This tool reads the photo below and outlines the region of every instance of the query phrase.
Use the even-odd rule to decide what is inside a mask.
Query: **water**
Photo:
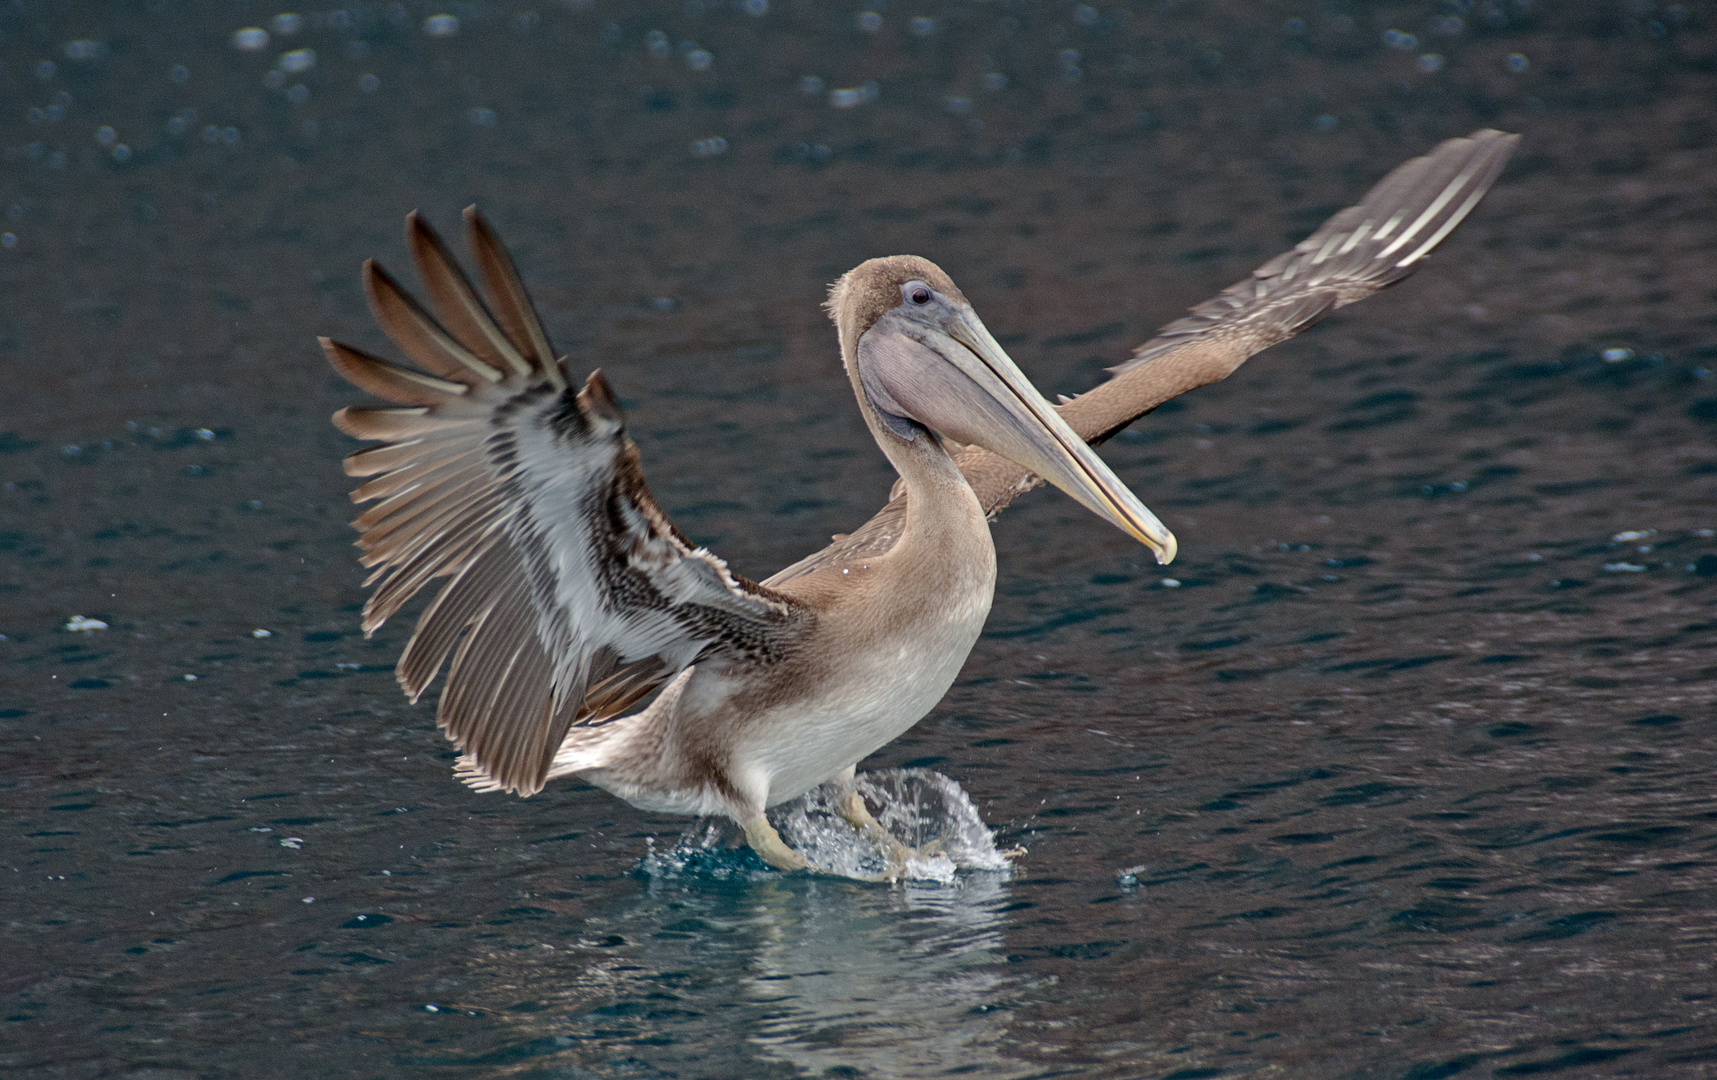
[[[835,9],[786,3],[618,5],[353,5],[340,11],[181,3],[76,11],[29,1],[0,8],[0,542],[1,1070],[9,1076],[1082,1076],[1706,1076],[1717,1063],[1712,989],[1716,530],[1710,188],[1714,159],[1710,12],[1698,4],[958,4]],[[756,577],[795,560],[880,506],[893,477],[862,428],[818,303],[827,283],[865,257],[910,250],[937,259],[1045,392],[1078,392],[1159,325],[1286,247],[1408,155],[1485,124],[1526,135],[1499,187],[1418,276],[1145,420],[1104,454],[1181,539],[1182,558],[1165,570],[1063,497],[1034,494],[996,525],[1002,583],[988,631],[944,704],[865,764],[883,807],[945,797],[921,822],[1021,856],[999,870],[934,866],[895,886],[769,872],[721,829],[641,812],[574,784],[520,802],[461,789],[427,706],[407,706],[388,674],[407,627],[364,641],[334,409],[355,399],[316,355],[316,332],[380,350],[356,277],[368,255],[405,270],[399,220],[414,206],[451,233],[460,207],[477,200],[512,244],[560,348],[619,388],[658,496],[679,525]],[[778,822],[857,874],[869,866],[812,800]]]

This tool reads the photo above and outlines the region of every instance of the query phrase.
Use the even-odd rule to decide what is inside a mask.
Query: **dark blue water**
[[[0,832],[0,1072],[25,1078],[311,1076],[748,1077],[1699,1077],[1717,1068],[1717,783],[1717,446],[1717,225],[1717,35],[1703,3],[965,3],[855,6],[797,3],[353,5],[284,21],[253,3],[65,6],[14,0],[0,10]],[[863,521],[893,479],[861,425],[819,304],[827,283],[867,256],[909,251],[937,259],[1045,392],[1078,392],[1160,325],[1298,239],[1408,156],[1487,124],[1525,135],[1502,183],[1418,275],[1145,420],[1104,453],[1182,542],[1169,571],[1063,497],[1034,494],[996,524],[1002,583],[989,629],[945,703],[864,767],[934,769],[962,785],[1003,845],[1030,848],[1012,871],[892,887],[768,872],[724,836],[567,784],[526,802],[464,791],[427,705],[407,706],[389,675],[407,626],[364,640],[334,409],[354,399],[316,354],[316,332],[380,350],[356,277],[368,255],[406,269],[399,222],[415,206],[452,233],[459,207],[478,201],[512,245],[560,348],[619,388],[659,499],[685,531],[761,577]],[[251,26],[271,33],[258,52],[233,44]]]

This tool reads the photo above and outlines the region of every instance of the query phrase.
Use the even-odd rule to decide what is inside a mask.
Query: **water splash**
[[[837,785],[825,785],[777,809],[771,817],[786,843],[803,854],[818,873],[869,881],[892,873],[909,881],[953,884],[960,870],[1007,871],[1010,866],[968,795],[954,780],[928,769],[903,769],[860,774],[854,785],[885,832],[914,852],[902,865],[892,866],[888,853],[849,825],[835,808],[843,793]],[[689,828],[672,847],[658,852],[653,845],[638,869],[649,878],[700,877],[721,880],[747,879],[774,873],[750,849],[726,847],[720,823],[700,822]]]

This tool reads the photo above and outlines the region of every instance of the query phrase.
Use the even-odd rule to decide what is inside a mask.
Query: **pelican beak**
[[[914,317],[901,308],[884,316],[859,341],[860,373],[874,404],[886,412],[902,415],[958,442],[979,445],[1030,470],[1153,550],[1158,564],[1167,564],[1176,556],[1177,540],[1042,397],[970,308],[963,304]]]

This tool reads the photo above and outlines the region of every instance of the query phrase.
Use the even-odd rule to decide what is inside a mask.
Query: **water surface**
[[[0,10],[0,363],[10,379],[0,414],[0,913],[0,1067],[10,1076],[1190,1077],[1706,1076],[1717,1064],[1713,997],[1717,578],[1712,185],[1717,44],[1703,4],[975,3],[848,7],[793,3],[376,5],[299,12],[195,2],[76,8],[18,0]],[[989,628],[945,703],[864,767],[934,769],[961,784],[1003,845],[1030,849],[1011,871],[891,887],[767,872],[723,835],[565,784],[526,802],[465,792],[428,706],[406,705],[389,675],[408,625],[365,639],[333,410],[354,399],[316,354],[317,332],[380,350],[356,276],[366,256],[406,269],[399,221],[414,206],[452,233],[460,207],[478,201],[507,238],[573,368],[603,367],[623,398],[657,494],[678,525],[756,577],[795,560],[880,506],[892,477],[861,425],[819,304],[827,283],[865,257],[907,251],[937,259],[1046,393],[1081,391],[1160,325],[1298,239],[1404,158],[1486,124],[1526,136],[1497,190],[1416,277],[1143,421],[1104,453],[1182,542],[1171,571],[1059,495],[1034,494],[996,524],[1002,582]],[[268,31],[264,49],[234,47],[244,28]]]

